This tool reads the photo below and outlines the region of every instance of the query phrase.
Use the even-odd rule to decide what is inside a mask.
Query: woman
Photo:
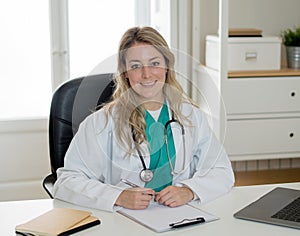
[[[116,85],[112,101],[83,121],[78,131],[74,137],[66,154],[64,167],[57,170],[58,178],[54,187],[54,197],[77,204],[102,210],[113,211],[115,206],[133,209],[146,209],[153,199],[159,203],[171,207],[179,206],[194,200],[204,202],[217,198],[230,190],[234,182],[234,178],[230,162],[222,145],[217,141],[209,127],[206,118],[199,108],[186,95],[177,81],[174,70],[174,57],[164,39],[157,31],[150,27],[134,27],[126,31],[120,42],[118,57],[118,72],[115,79]],[[129,187],[128,184],[135,184],[137,187]]]

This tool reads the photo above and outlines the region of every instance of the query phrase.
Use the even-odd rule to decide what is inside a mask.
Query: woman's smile
[[[149,81],[147,82],[141,82],[140,84],[145,87],[153,87],[156,83],[158,81]]]

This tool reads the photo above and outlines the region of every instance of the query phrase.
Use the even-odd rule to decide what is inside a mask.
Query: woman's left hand
[[[171,207],[175,207],[186,204],[186,203],[190,201],[194,198],[194,194],[192,190],[187,187],[168,186],[168,187],[157,193],[156,194],[155,199],[158,203]]]

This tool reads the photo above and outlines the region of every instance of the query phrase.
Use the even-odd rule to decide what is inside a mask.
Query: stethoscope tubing
[[[165,125],[164,132],[164,136],[166,145],[168,161],[171,169],[171,173],[174,177],[174,175],[177,175],[181,172],[176,172],[174,166],[173,168],[172,162],[169,151],[169,147],[167,131],[168,126],[172,127],[171,126],[172,123],[177,123],[181,128],[181,133],[183,140],[183,146],[184,155],[183,153],[184,158],[184,162],[183,166],[185,167],[186,156],[185,147],[185,130],[182,124],[177,120],[173,118],[173,114],[172,117],[172,119],[168,121]]]
[[[174,119],[173,110],[172,112],[172,116],[171,120],[167,121],[164,127],[164,137],[166,145],[166,149],[168,160],[170,166],[171,172],[172,175],[176,175],[180,173],[181,172],[176,172],[171,160],[171,158],[169,152],[169,147],[167,131],[169,125],[171,129],[171,123],[176,123],[180,126],[181,130],[181,134],[183,139],[184,157],[184,168],[185,166],[186,159],[185,142],[185,131],[184,127],[178,120]],[[145,176],[149,176],[144,173],[147,172],[149,174],[151,172],[153,177],[153,173],[152,170],[148,169],[146,166],[144,159],[140,150],[136,147],[138,154],[139,157],[143,167],[142,171],[141,169],[140,177],[143,182],[149,182],[153,179],[146,178],[148,179],[142,177]],[[134,142],[135,144],[135,138],[132,131],[132,133]]]

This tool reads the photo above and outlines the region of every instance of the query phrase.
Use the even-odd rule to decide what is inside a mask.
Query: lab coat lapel
[[[173,137],[175,148],[176,154],[175,169],[174,167],[175,172],[180,172],[184,167],[185,158],[184,153],[184,146],[182,132],[180,125],[176,122],[172,122],[171,125],[171,126]]]

